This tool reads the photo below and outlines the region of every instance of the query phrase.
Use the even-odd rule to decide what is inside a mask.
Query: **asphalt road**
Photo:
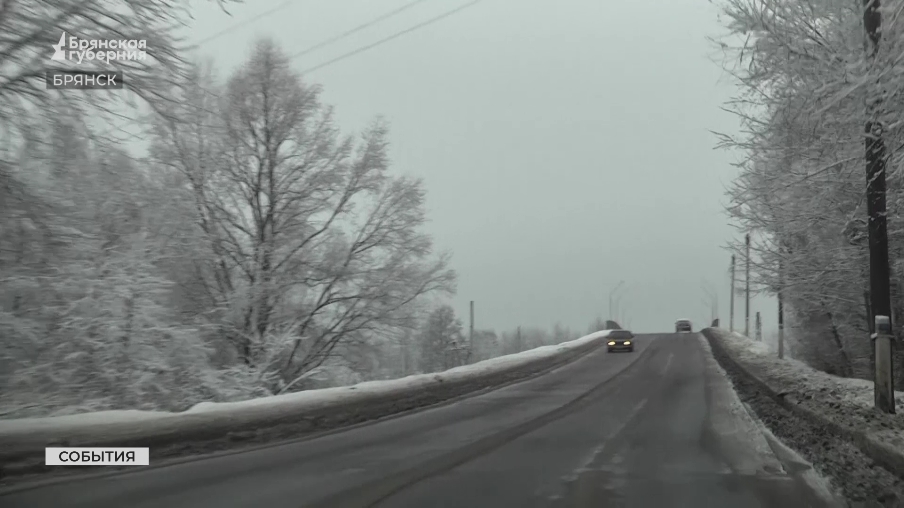
[[[830,506],[811,485],[815,475],[771,438],[763,435],[745,411],[696,334],[639,335],[636,352],[607,354],[605,348],[541,377],[441,407],[308,440],[173,464],[138,468],[132,473],[90,478],[69,478],[63,482],[0,494],[0,504],[6,508],[33,507],[149,508],[328,507],[558,507],[815,507]]]

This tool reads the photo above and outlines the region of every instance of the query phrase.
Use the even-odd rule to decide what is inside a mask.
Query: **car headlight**
[[[608,345],[612,346],[616,344],[614,341],[610,341],[609,343],[608,341]]]
[[[626,341],[625,340],[624,345],[630,345],[631,343],[630,341]]]

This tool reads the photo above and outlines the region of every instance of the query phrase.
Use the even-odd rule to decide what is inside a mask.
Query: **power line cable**
[[[374,25],[382,21],[390,18],[418,4],[422,3],[427,0],[415,0],[358,26],[338,35],[311,46],[297,53],[290,55],[292,59],[299,57],[321,48],[345,38],[364,29]]]
[[[328,66],[388,42],[419,29],[442,20],[477,4],[483,0],[474,0],[463,5],[388,36],[373,43],[363,46],[322,63],[304,70],[302,74],[308,73]],[[394,15],[426,0],[416,0],[381,16],[371,21],[321,43],[317,44],[290,57],[295,58],[333,42]],[[279,9],[295,0],[288,0],[279,6],[256,17],[234,26],[206,39],[202,43],[208,41],[242,25],[264,16]],[[100,135],[105,135],[117,128],[111,128]],[[204,90],[216,97],[216,93]]]
[[[415,0],[380,16],[336,36],[330,38],[305,49],[300,52],[290,56],[290,58],[298,57],[316,50],[343,39],[362,30],[394,16],[418,4],[422,3],[427,0]],[[247,19],[233,25],[199,41],[195,44],[196,48],[220,37],[245,26],[285,8],[297,0],[286,0],[277,6],[256,16]]]
[[[302,71],[302,75],[320,69],[378,46],[421,28],[439,21],[445,18],[462,11],[478,3],[483,0],[474,0],[466,4],[420,23],[379,40],[373,43],[363,46],[344,54]]]
[[[277,6],[256,16],[249,18],[216,33],[196,43],[195,46],[200,46],[220,37],[235,30],[276,12],[288,6],[288,5],[297,0],[286,0]]]
[[[262,18],[272,14],[288,6],[297,0],[286,0],[275,7],[256,16],[246,19],[216,33],[197,42],[193,46],[196,48],[231,32],[254,22]],[[112,126],[104,131],[98,136],[105,136],[116,130],[124,130],[120,127]],[[131,134],[128,139],[134,139],[138,135]]]
[[[483,0],[474,0],[468,3],[417,24],[372,43],[360,47],[327,61],[302,71],[302,74],[310,72],[327,66],[363,52],[446,18],[473,6]],[[395,15],[426,0],[414,0],[392,11],[386,13],[341,34],[316,44],[288,57],[293,59],[320,48]],[[207,91],[215,96],[212,92]]]

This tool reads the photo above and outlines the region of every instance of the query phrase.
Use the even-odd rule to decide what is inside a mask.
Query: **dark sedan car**
[[[692,331],[692,324],[690,320],[684,319],[680,319],[676,321],[675,328],[676,333],[686,332],[691,333]]]
[[[607,345],[608,347],[608,352],[623,351],[634,352],[634,336],[632,332],[627,330],[614,330],[609,333]]]

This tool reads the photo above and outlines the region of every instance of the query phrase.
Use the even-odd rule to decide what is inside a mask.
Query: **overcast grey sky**
[[[719,290],[721,315],[727,322],[729,254],[721,248],[734,232],[723,213],[724,187],[733,177],[732,154],[714,150],[715,138],[708,130],[733,131],[738,123],[718,108],[733,89],[711,57],[713,51],[704,38],[720,31],[714,6],[702,0],[654,0],[643,4],[602,0],[484,0],[448,18],[360,54],[307,74],[305,79],[324,85],[324,100],[336,106],[339,124],[348,131],[360,130],[378,114],[390,121],[394,171],[424,178],[428,190],[429,228],[440,249],[453,251],[453,267],[459,272],[459,291],[452,303],[465,321],[469,300],[476,300],[477,327],[501,330],[519,326],[548,326],[558,321],[583,330],[596,315],[606,316],[610,289],[623,279],[627,288],[620,304],[635,331],[668,331],[676,318],[709,319],[701,284],[704,278]],[[210,3],[198,2],[191,37],[197,42],[282,5],[280,9],[203,44],[203,54],[214,57],[223,75],[245,59],[255,37],[270,36],[293,54],[410,2],[406,0],[250,0],[244,5],[230,6],[231,17]],[[427,0],[382,23],[293,61],[300,72],[469,2],[465,0]],[[775,326],[772,299],[753,302],[752,312],[762,309],[768,329]],[[737,301],[737,321],[743,325],[743,300]]]

